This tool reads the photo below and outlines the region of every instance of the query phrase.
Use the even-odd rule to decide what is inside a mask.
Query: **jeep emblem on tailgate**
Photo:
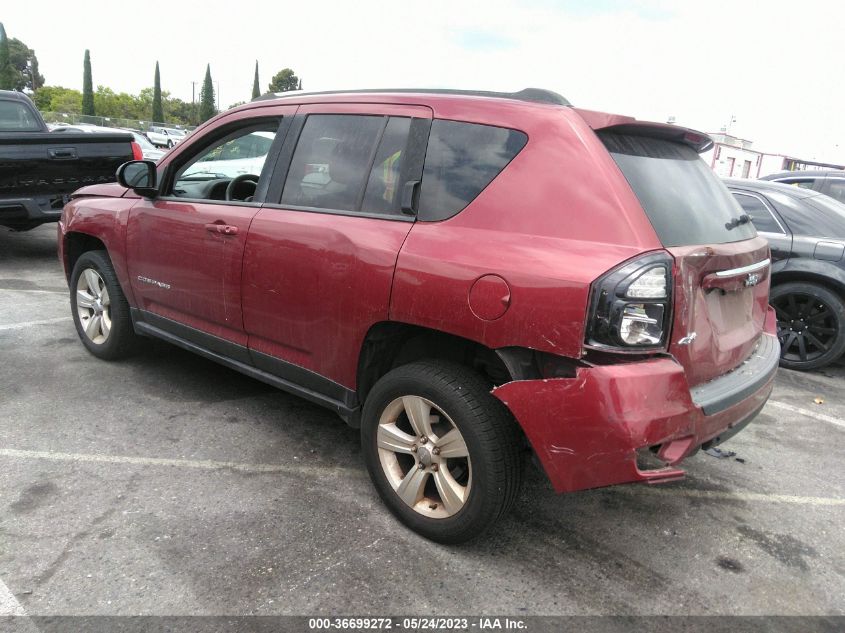
[[[756,273],[752,273],[747,276],[745,282],[745,286],[750,287],[754,286],[758,284],[760,280],[760,275]]]

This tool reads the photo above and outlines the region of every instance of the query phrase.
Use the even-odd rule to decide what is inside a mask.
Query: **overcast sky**
[[[380,2],[366,0],[294,2],[230,1],[111,3],[78,0],[35,11],[29,2],[5,2],[1,18],[8,34],[34,48],[47,84],[81,89],[84,48],[91,49],[94,84],[133,93],[152,85],[155,61],[160,61],[163,89],[190,101],[193,81],[202,81],[207,62],[220,89],[222,107],[250,98],[255,60],[259,62],[262,91],[277,70],[291,66],[302,79],[305,90],[375,87],[447,87],[513,91],[530,86],[556,90],[578,106],[663,121],[673,115],[679,123],[714,133],[735,117],[730,132],[753,141],[755,149],[845,164],[845,80],[845,1],[784,1],[536,0],[514,3],[425,0]]]

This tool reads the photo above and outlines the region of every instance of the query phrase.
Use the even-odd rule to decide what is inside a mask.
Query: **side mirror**
[[[156,165],[154,162],[145,160],[124,162],[117,170],[117,181],[123,186],[131,189],[136,193],[144,197],[151,198],[157,196],[157,180]]]

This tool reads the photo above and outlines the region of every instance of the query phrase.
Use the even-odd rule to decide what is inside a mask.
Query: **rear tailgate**
[[[757,344],[764,327],[768,303],[769,283],[769,246],[763,238],[757,238],[733,243],[675,247],[668,249],[675,259],[675,313],[669,352],[685,367],[689,385],[694,386],[723,374],[746,360]]]
[[[724,185],[698,156],[698,151],[709,146],[709,139],[705,135],[673,126],[624,123],[597,132],[635,193],[662,243],[675,260],[673,305],[674,315],[669,351],[683,365],[691,388],[733,370],[748,358],[760,341],[767,312],[770,267],[768,243],[760,237]]]
[[[24,198],[69,194],[82,186],[116,181],[116,169],[123,163],[133,159],[132,135],[121,133],[109,134],[36,132],[7,135],[0,134],[0,198]]]

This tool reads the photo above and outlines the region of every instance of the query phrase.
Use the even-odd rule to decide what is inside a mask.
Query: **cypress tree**
[[[258,63],[256,59],[254,78],[254,82],[252,92],[252,99],[255,99],[260,96],[261,92],[260,91],[259,78]]]
[[[207,68],[201,92],[200,101],[200,107],[199,114],[200,122],[206,121],[214,116],[216,112],[215,101],[215,96],[212,79],[210,71],[210,63]]]
[[[14,80],[13,69],[11,65],[9,45],[4,26],[0,22],[0,89],[7,90],[12,90],[14,87]]]
[[[157,61],[155,66],[154,85],[152,108],[152,121],[159,123],[164,122],[164,116],[163,112],[162,101],[160,77],[159,62]]]
[[[82,96],[82,115],[94,116],[95,114],[92,75],[90,56],[90,52],[86,48],[84,59],[83,91]]]
[[[33,53],[31,60],[31,76],[32,90],[35,91],[39,89],[43,86],[44,80],[43,76],[41,76],[39,70],[39,66],[37,57]]]

